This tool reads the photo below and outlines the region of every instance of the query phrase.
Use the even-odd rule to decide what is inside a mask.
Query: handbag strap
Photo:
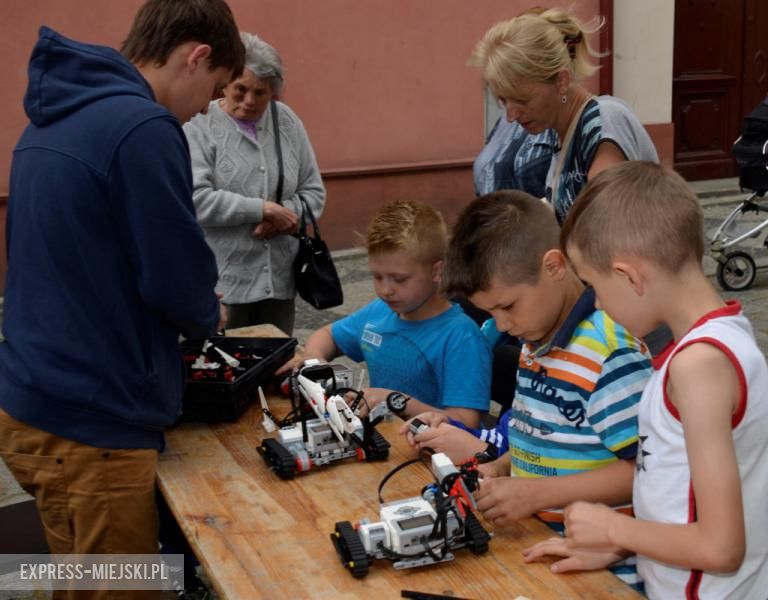
[[[275,140],[275,144],[278,166],[278,178],[276,194],[276,202],[282,205],[282,197],[284,172],[279,129],[279,118],[276,101],[274,100],[270,100],[271,110]]]
[[[279,131],[279,117],[276,103],[273,99],[270,103],[275,139],[275,147],[277,156],[278,168],[278,182],[276,194],[276,201],[282,205],[282,194],[284,174],[283,161]],[[315,218],[306,201],[300,193],[299,198],[302,207],[302,211],[300,227],[298,234],[302,235],[306,235],[306,216],[308,213],[313,227],[314,236],[317,240],[321,240],[319,229]]]
[[[299,234],[304,235],[306,234],[306,229],[307,225],[306,220],[306,216],[308,213],[314,232],[314,236],[318,241],[322,241],[317,222],[308,204],[302,195],[298,195],[302,206],[302,213]]]

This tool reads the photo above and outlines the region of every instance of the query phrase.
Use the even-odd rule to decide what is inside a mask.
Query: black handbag
[[[297,291],[300,297],[317,309],[323,309],[338,306],[343,303],[343,290],[334,264],[326,243],[322,239],[314,216],[304,198],[299,196],[303,208],[299,232],[295,235],[299,242],[298,252],[293,264]],[[309,215],[315,236],[310,235],[307,230],[306,215]]]
[[[334,264],[326,243],[322,240],[316,220],[305,199],[299,195],[302,213],[299,230],[295,236],[299,243],[298,252],[293,263],[293,268],[298,296],[317,309],[323,309],[338,306],[343,303],[343,290]],[[283,172],[283,165],[279,131],[277,103],[273,100],[271,104],[271,111],[275,136],[275,143],[279,173],[277,189],[277,201],[282,204]],[[306,218],[308,214],[313,230],[313,237],[308,233]]]

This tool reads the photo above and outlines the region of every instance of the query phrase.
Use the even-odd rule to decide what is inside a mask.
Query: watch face
[[[408,398],[402,394],[398,392],[391,392],[387,397],[387,404],[390,410],[395,413],[400,413],[405,409],[407,402]]]

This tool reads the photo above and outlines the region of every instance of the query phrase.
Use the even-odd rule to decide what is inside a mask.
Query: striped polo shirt
[[[594,306],[594,291],[589,287],[579,299],[564,323],[549,343],[542,345],[524,343],[521,353],[515,394],[510,413],[508,432],[512,476],[525,477],[561,476],[599,468],[621,459],[632,459],[636,453],[638,434],[637,418],[639,401],[651,371],[649,360],[641,343],[605,313]],[[547,522],[562,521],[561,510],[538,514]]]
[[[472,430],[452,420],[453,424],[469,430],[498,448],[500,454],[509,450],[512,476],[523,477],[562,476],[599,468],[621,459],[633,459],[637,453],[638,431],[638,404],[651,372],[651,365],[643,345],[602,311],[594,309],[595,295],[592,288],[587,288],[576,303],[561,327],[547,344],[524,343],[520,356],[515,393],[511,408],[502,415],[494,429]],[[636,570],[635,556],[610,566],[609,570],[642,594],[643,587]],[[536,513],[550,528],[561,534],[564,530],[562,508],[553,508]],[[631,506],[613,508],[631,515]]]

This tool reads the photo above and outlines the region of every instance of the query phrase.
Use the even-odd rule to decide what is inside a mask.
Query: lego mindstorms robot
[[[436,482],[425,487],[420,496],[380,504],[380,521],[374,522],[363,519],[354,527],[349,521],[337,522],[331,539],[342,563],[355,578],[365,577],[374,559],[391,559],[395,569],[404,569],[454,560],[453,550],[468,548],[475,554],[487,553],[490,536],[472,512],[474,506],[473,491],[477,489],[478,478],[477,463],[474,459],[457,468],[444,453],[432,454],[431,463]],[[419,460],[414,458],[394,470],[382,481],[379,490],[379,498],[381,503],[381,489],[391,475],[401,468]]]
[[[305,472],[314,467],[349,458],[370,461],[386,459],[389,455],[389,444],[374,427],[383,417],[370,415],[360,418],[354,412],[359,403],[364,400],[361,392],[337,385],[337,375],[333,365],[322,363],[308,363],[290,378],[293,409],[287,418],[283,420],[276,439],[270,438],[264,440],[258,450],[270,468],[282,479],[292,479],[297,472]],[[354,391],[357,395],[351,406],[344,400],[344,394]],[[265,415],[269,416],[268,409],[264,408]]]

